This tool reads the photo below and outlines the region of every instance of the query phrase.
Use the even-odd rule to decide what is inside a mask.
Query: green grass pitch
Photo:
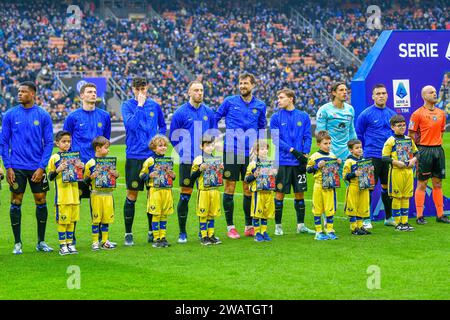
[[[309,235],[295,234],[295,213],[291,194],[285,201],[283,221],[285,236],[274,237],[271,243],[256,243],[251,239],[230,240],[226,238],[226,223],[223,215],[216,220],[217,234],[223,241],[221,246],[204,247],[199,244],[197,219],[194,213],[196,191],[191,199],[188,223],[189,242],[184,245],[177,244],[178,228],[176,213],[168,218],[168,239],[172,246],[166,249],[154,249],[147,242],[146,194],[140,192],[134,224],[135,247],[124,247],[123,203],[125,198],[124,174],[125,146],[112,146],[110,156],[117,156],[120,171],[119,186],[115,192],[116,220],[110,229],[111,239],[120,245],[115,251],[91,252],[90,219],[88,201],[82,200],[81,219],[77,227],[78,255],[61,257],[56,253],[35,252],[36,236],[35,208],[28,185],[22,208],[23,255],[17,256],[12,255],[13,237],[9,219],[9,192],[4,180],[1,195],[0,236],[0,299],[245,299],[450,299],[448,273],[450,266],[450,226],[436,223],[432,218],[426,226],[419,226],[411,233],[397,232],[376,222],[371,236],[355,237],[350,235],[348,221],[343,214],[344,188],[339,190],[339,207],[334,226],[340,239],[336,241],[317,242]],[[47,197],[49,212],[46,240],[55,250],[58,245],[53,202],[54,192],[53,187]],[[239,231],[243,231],[242,191],[239,185],[235,199],[235,222]],[[80,271],[80,289],[70,289],[71,273],[73,266]],[[312,228],[311,191],[306,194],[307,215],[306,224]],[[450,134],[445,134],[447,165],[450,169]],[[372,287],[374,274],[373,268],[379,271],[379,289]],[[444,193],[450,197],[450,179],[444,180]],[[174,191],[175,207],[180,195],[177,187]],[[273,236],[274,222],[269,221],[269,231]]]

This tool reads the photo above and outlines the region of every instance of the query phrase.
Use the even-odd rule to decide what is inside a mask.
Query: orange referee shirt
[[[435,107],[432,111],[422,106],[415,111],[411,116],[409,126],[409,130],[416,132],[416,144],[424,146],[438,146],[442,145],[442,134],[445,130],[446,120],[446,116],[444,111],[440,109]]]

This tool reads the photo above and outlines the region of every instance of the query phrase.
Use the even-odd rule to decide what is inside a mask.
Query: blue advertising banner
[[[351,103],[355,110],[355,119],[367,107],[373,104],[372,95],[372,87],[379,83],[385,84],[389,97],[386,105],[405,117],[408,124],[411,115],[415,110],[423,105],[423,100],[421,96],[421,91],[424,86],[431,85],[435,87],[438,92],[450,84],[444,83],[446,73],[450,72],[450,30],[404,31],[390,30],[392,31],[383,31],[374,46],[353,78],[351,85]],[[375,221],[384,218],[384,211],[380,196],[380,188],[379,183],[374,191],[371,206],[371,215]],[[424,216],[434,216],[436,212],[431,196],[431,189],[428,189],[426,198]],[[450,214],[450,199],[444,199],[445,214]],[[415,215],[415,206],[413,197],[410,203],[410,212],[411,216]],[[448,114],[450,110],[445,108],[446,102],[440,101],[440,105]]]

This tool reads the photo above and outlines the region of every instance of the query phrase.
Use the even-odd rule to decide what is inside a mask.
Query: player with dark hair
[[[409,135],[414,141],[418,147],[420,158],[417,174],[417,187],[414,195],[417,214],[417,224],[426,224],[426,220],[423,216],[426,188],[429,180],[431,177],[433,189],[432,193],[433,201],[436,206],[437,215],[436,221],[442,223],[450,223],[450,219],[444,215],[444,211],[442,187],[442,181],[445,177],[445,154],[442,147],[443,139],[443,135],[445,131],[446,119],[445,112],[434,105],[437,103],[437,93],[435,87],[427,85],[423,88],[421,93],[424,101],[424,105],[417,109],[411,116],[409,126]]]
[[[279,111],[272,115],[270,122],[271,135],[273,143],[278,147],[277,153],[279,156],[279,168],[276,180],[277,190],[275,196],[275,235],[283,235],[282,224],[283,201],[286,194],[290,194],[292,185],[294,192],[294,206],[297,216],[297,233],[316,233],[304,226],[305,208],[304,193],[307,189],[306,166],[311,148],[312,139],[311,128],[311,123],[308,114],[295,108],[296,97],[294,91],[289,89],[283,89],[277,92]]]
[[[350,153],[347,146],[348,141],[357,137],[354,127],[354,108],[349,104],[345,102],[348,96],[346,83],[338,82],[331,87],[331,102],[325,104],[318,109],[316,118],[317,120],[316,133],[323,130],[327,130],[332,138],[332,143],[331,150],[337,157],[343,161],[347,158]]]
[[[396,115],[395,111],[386,106],[388,96],[386,88],[384,84],[376,84],[372,91],[372,97],[374,104],[366,108],[358,117],[356,124],[356,133],[359,140],[361,140],[365,158],[371,158],[374,166],[375,185],[380,179],[381,187],[381,197],[384,207],[386,215],[385,221],[385,225],[390,226],[396,226],[392,216],[392,200],[388,194],[388,183],[389,163],[383,162],[381,153],[384,143],[393,133],[390,124],[390,120],[392,116]],[[364,225],[366,229],[372,228],[370,218],[364,221]]]
[[[18,100],[20,104],[7,111],[3,119],[2,128],[2,155],[7,174],[7,181],[10,186],[11,196],[10,218],[15,240],[13,254],[22,254],[21,227],[21,207],[24,193],[28,182],[33,193],[36,206],[36,215],[38,230],[38,242],[35,250],[46,252],[54,251],[44,242],[48,212],[46,202],[46,193],[49,187],[45,169],[51,156],[53,147],[53,134],[51,117],[45,110],[35,104],[36,86],[31,82],[24,82],[19,85],[18,92]]]
[[[188,86],[188,91],[189,101],[178,108],[173,115],[170,126],[170,140],[175,150],[179,155],[180,159],[179,172],[179,181],[181,189],[180,198],[177,208],[178,219],[180,231],[178,243],[187,243],[187,238],[186,225],[188,214],[188,206],[191,195],[193,191],[193,183],[190,178],[193,161],[197,156],[202,154],[198,141],[203,134],[207,131],[215,128],[214,112],[207,106],[203,104],[204,92],[203,84],[199,81],[192,81]]]
[[[249,184],[244,181],[247,167],[249,163],[249,150],[256,140],[260,129],[265,129],[267,123],[266,116],[266,104],[262,101],[253,96],[253,91],[256,85],[256,80],[254,75],[249,73],[244,73],[239,76],[239,87],[240,95],[235,95],[226,97],[216,113],[216,120],[217,122],[224,118],[226,127],[224,150],[224,167],[225,189],[223,196],[223,204],[227,225],[227,236],[233,239],[239,239],[240,236],[235,227],[233,221],[234,205],[234,195],[237,181],[243,180],[243,189],[244,193],[243,202],[243,206],[245,218],[245,236],[254,237],[254,230],[252,224],[252,218],[250,214],[252,193],[249,188]]]
[[[125,237],[125,246],[134,246],[132,229],[135,213],[135,204],[137,200],[139,191],[144,191],[144,182],[139,178],[139,174],[146,159],[154,155],[153,151],[148,148],[148,146],[153,137],[158,134],[165,135],[167,131],[167,128],[161,106],[155,101],[148,96],[149,85],[146,79],[141,77],[135,77],[132,81],[132,90],[135,97],[125,101],[122,105],[122,113],[126,134],[126,157],[125,172],[127,193],[124,205]],[[148,243],[153,242],[152,226],[151,215],[148,220]]]
[[[83,163],[87,163],[90,159],[94,157],[95,152],[92,147],[92,142],[95,137],[99,136],[103,136],[109,139],[111,134],[111,122],[109,113],[96,107],[97,95],[97,88],[95,84],[91,83],[85,83],[80,89],[80,98],[82,103],[82,107],[70,113],[67,117],[64,123],[64,130],[68,131],[72,137],[72,142],[71,151],[76,151],[80,152],[80,158]],[[82,181],[78,183],[81,198],[90,198],[90,191],[89,186]],[[73,244],[76,245],[76,237],[75,233],[76,225],[76,221],[73,238]]]

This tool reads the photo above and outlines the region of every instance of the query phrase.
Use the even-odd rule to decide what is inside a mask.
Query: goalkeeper
[[[282,224],[283,201],[285,194],[290,194],[292,185],[294,192],[294,206],[297,217],[297,233],[305,233],[314,234],[315,232],[307,228],[304,223],[305,213],[305,208],[304,193],[307,189],[306,166],[312,142],[311,125],[308,114],[295,108],[295,103],[296,99],[294,91],[286,88],[277,92],[279,110],[271,118],[270,125],[272,140],[279,151],[274,153],[279,155],[279,168],[276,180],[275,213],[275,235],[283,235]]]

